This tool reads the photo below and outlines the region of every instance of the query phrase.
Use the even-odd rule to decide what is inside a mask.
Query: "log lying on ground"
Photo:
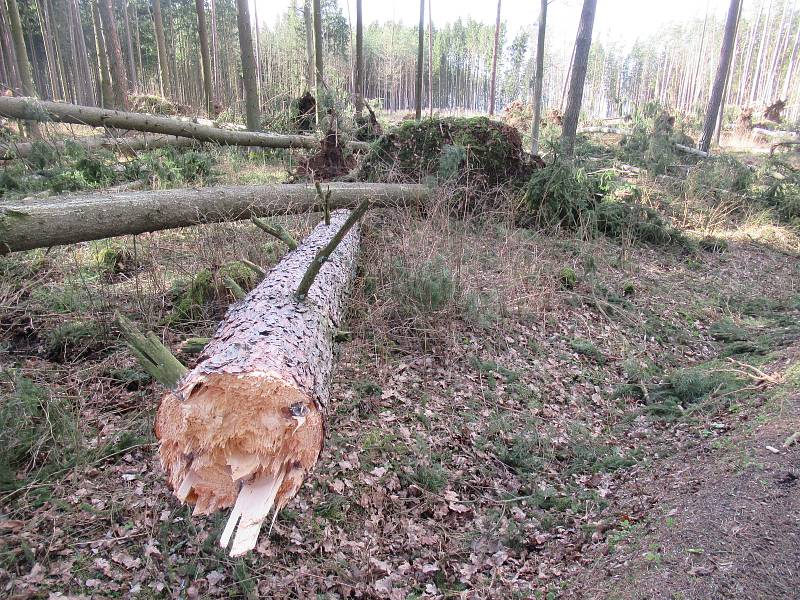
[[[24,97],[0,97],[0,116],[31,121],[45,122],[50,121],[155,133],[192,138],[201,141],[232,145],[274,148],[302,148],[315,149],[320,147],[320,141],[313,136],[292,135],[223,129],[197,124],[189,121],[140,113],[127,112],[55,102],[45,101]],[[370,145],[363,142],[350,142],[351,147],[365,149]]]
[[[174,492],[181,501],[194,505],[194,514],[208,514],[226,507],[234,506],[219,543],[226,548],[232,538],[231,555],[236,557],[255,547],[261,525],[274,506],[276,513],[297,493],[307,473],[317,461],[324,437],[324,413],[329,397],[329,383],[333,360],[333,338],[343,316],[344,297],[354,277],[359,241],[358,224],[349,231],[323,265],[304,300],[297,300],[297,287],[316,255],[338,233],[351,211],[332,212],[330,225],[320,224],[300,245],[288,254],[244,300],[234,304],[200,356],[197,366],[182,378],[173,391],[163,397],[156,420],[156,434],[160,441],[160,458]]]
[[[760,135],[766,137],[790,141],[793,140],[800,140],[800,135],[799,133],[791,131],[771,130],[763,128],[755,127],[751,130],[754,135]]]
[[[259,186],[236,186],[93,194],[82,196],[56,196],[13,204],[0,204],[0,252],[24,250],[209,223],[310,212],[319,209],[314,187],[301,184],[276,184]],[[347,183],[331,183],[330,209],[354,208],[364,199],[370,199],[372,208],[395,208],[419,204],[429,199],[431,191],[423,185]]]
[[[53,140],[40,142],[58,151],[63,151],[69,143],[77,144],[89,151],[100,149],[107,149],[127,153],[132,153],[169,146],[188,147],[199,145],[199,141],[192,138],[161,135],[137,136],[112,138],[105,136],[94,136],[78,137],[71,140]],[[27,158],[34,150],[36,144],[29,142],[10,142],[8,143],[0,143],[0,159]]]

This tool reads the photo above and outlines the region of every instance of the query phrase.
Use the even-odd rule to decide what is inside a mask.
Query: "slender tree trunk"
[[[159,85],[161,95],[165,97],[172,97],[172,91],[170,85],[170,72],[166,46],[161,4],[161,0],[152,0],[153,18],[157,49],[159,69]]]
[[[432,0],[428,0],[428,91],[429,113],[429,117],[433,118],[433,31],[431,5]]]
[[[126,42],[128,73],[129,81],[133,90],[138,89],[138,80],[133,45],[128,8],[128,0],[122,0],[122,10],[124,19],[124,23]]]
[[[69,0],[73,16],[73,21],[76,32],[78,48],[80,68],[83,77],[84,101],[87,105],[91,103],[96,105],[97,99],[94,86],[91,84],[94,80],[89,62],[89,49],[86,44],[85,36],[79,8],[77,0]]]
[[[722,99],[723,91],[730,67],[735,43],[735,38],[740,0],[731,0],[726,22],[719,63],[709,102],[699,147],[703,152],[708,152],[712,141],[717,118],[719,114]]]
[[[495,27],[491,77],[490,83],[489,114],[490,116],[494,115],[496,98],[496,74],[498,57],[501,9],[501,0],[498,0],[497,5],[496,23]]]
[[[212,67],[214,92],[218,97],[221,96],[220,74],[221,70],[220,65],[220,61],[218,51],[218,34],[217,27],[216,4],[215,0],[210,0],[211,24],[211,42],[213,66]]]
[[[315,44],[315,62],[316,68],[315,81],[317,89],[317,104],[319,107],[319,88],[325,86],[324,79],[323,41],[322,24],[322,17],[321,4],[320,0],[313,0],[314,46]]]
[[[584,0],[575,46],[574,57],[568,97],[563,121],[561,149],[567,158],[573,158],[576,132],[581,108],[585,79],[588,66],[588,61],[592,38],[592,33],[597,0]]]
[[[14,90],[22,92],[22,84],[18,72],[18,66],[15,53],[13,46],[12,36],[10,30],[10,20],[6,11],[6,5],[4,1],[0,0],[0,51],[2,51],[2,59],[6,67],[9,79],[7,81],[8,85]]]
[[[96,2],[91,2],[93,27],[95,35],[95,43],[96,59],[98,70],[98,86],[100,93],[99,105],[107,109],[112,108],[114,103],[110,76],[107,57],[106,47],[100,20],[99,10]]]
[[[534,80],[533,107],[532,138],[531,154],[535,156],[538,152],[540,123],[542,108],[542,90],[544,70],[544,56],[548,0],[541,0],[538,28],[535,82]]]
[[[211,64],[205,14],[205,5],[204,0],[195,0],[195,6],[197,15],[199,40],[200,44],[203,78],[205,97],[205,106],[208,116],[214,115],[213,81],[212,81]]]
[[[246,120],[248,129],[255,131],[260,130],[260,116],[258,102],[256,71],[254,61],[254,54],[248,4],[249,0],[236,0],[237,12],[237,21],[241,54],[242,74],[245,93]]]
[[[363,49],[363,31],[362,8],[362,0],[356,0],[356,46],[354,86],[355,98],[355,106],[356,116],[361,118],[363,110],[363,88],[364,72]]]
[[[255,72],[256,78],[259,110],[261,109],[262,87],[262,60],[260,44],[260,27],[257,9],[258,0],[253,0],[255,39]]]
[[[45,55],[47,78],[49,82],[50,92],[49,97],[52,99],[63,99],[63,91],[59,85],[59,67],[56,60],[53,36],[49,26],[51,22],[47,2],[40,0],[38,3],[38,12],[37,16],[39,21]],[[48,97],[47,91],[43,90],[43,97]]]
[[[311,0],[305,0],[303,8],[306,50],[306,86],[308,91],[315,90],[314,45],[314,31],[311,7]],[[358,0],[360,9],[361,4],[361,0]]]
[[[781,95],[782,99],[788,99],[790,88],[790,84],[793,78],[794,72],[794,68],[796,64],[798,53],[800,49],[800,25],[799,23],[793,46],[786,72],[784,83]]]
[[[25,95],[36,97],[36,90],[33,81],[31,65],[28,60],[26,45],[24,39],[18,7],[16,0],[6,0],[7,11],[16,60],[17,72],[20,79],[22,90]],[[26,125],[28,133],[31,137],[40,137],[41,133],[38,123],[32,122],[28,122]]]
[[[418,47],[416,71],[415,117],[417,121],[421,120],[423,88],[422,90],[423,74],[424,44],[424,27],[425,5],[425,0],[420,0],[419,24],[418,31]]]
[[[757,100],[763,100],[763,90],[761,84],[761,79],[763,72],[763,65],[770,28],[770,18],[772,14],[773,0],[770,0],[765,21],[762,30],[762,36],[760,41],[755,74],[752,83],[750,100],[751,104]]]
[[[125,109],[127,105],[127,82],[120,44],[113,12],[112,0],[98,0],[101,19],[104,35],[109,56],[109,64],[112,80],[115,108]]]
[[[734,34],[734,45],[732,53],[731,65],[728,71],[726,78],[720,105],[719,113],[714,132],[715,143],[719,145],[721,137],[721,132],[724,122],[725,108],[733,75],[736,58],[736,50],[738,43],[738,34],[741,17],[742,7],[742,3],[740,2],[738,9]]]

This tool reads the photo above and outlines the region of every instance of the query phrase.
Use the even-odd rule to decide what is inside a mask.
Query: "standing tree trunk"
[[[319,97],[319,88],[324,86],[323,38],[322,27],[322,17],[321,4],[320,0],[313,0],[313,14],[314,36],[315,62],[316,71],[315,74],[315,83],[317,90],[317,105],[320,106]]]
[[[128,71],[129,82],[130,82],[132,89],[136,90],[138,87],[138,81],[134,51],[128,9],[128,0],[122,0],[122,8],[124,19],[124,24],[126,40],[126,44]]]
[[[800,48],[800,26],[798,26],[797,33],[793,45],[785,75],[784,83],[781,95],[781,98],[788,99],[790,87],[790,83],[793,79],[794,69],[797,59],[798,51]]]
[[[114,17],[112,5],[112,0],[98,0],[101,20],[108,53],[115,107],[124,110],[127,105],[127,82],[120,44]]]
[[[363,33],[362,10],[362,0],[356,0],[356,42],[355,75],[354,87],[355,97],[355,111],[358,118],[362,117],[363,107],[363,83],[364,75],[363,52]]]
[[[36,97],[36,90],[33,82],[31,66],[28,58],[27,51],[23,35],[20,17],[18,7],[16,0],[7,0],[7,9],[16,59],[17,72],[20,80],[23,93],[28,96]],[[40,137],[41,133],[38,123],[32,122],[28,122],[26,125],[28,133],[31,137]]]
[[[98,85],[100,93],[100,105],[104,108],[109,109],[113,107],[113,95],[107,57],[106,47],[101,26],[99,11],[96,1],[91,3],[92,13],[92,19],[95,37],[95,48],[98,71]]]
[[[315,90],[314,47],[314,43],[313,24],[311,8],[311,0],[305,0],[303,8],[305,35],[306,49],[306,70],[305,74],[307,91]]]
[[[257,9],[258,0],[254,0],[253,3],[254,14],[255,44],[255,66],[256,84],[258,99],[258,106],[260,111],[261,106],[262,88],[262,67],[261,62],[262,60],[260,44],[260,27]]]
[[[496,25],[495,26],[493,52],[490,86],[489,111],[488,110],[490,116],[494,115],[496,98],[496,74],[498,57],[499,45],[500,20],[501,12],[501,0],[498,0],[497,5]]]
[[[534,84],[533,111],[531,155],[535,155],[538,153],[539,141],[539,135],[542,107],[542,92],[544,69],[544,57],[546,26],[548,0],[541,0],[538,28],[536,63],[536,68]]]
[[[564,155],[569,158],[573,158],[576,132],[581,108],[585,79],[588,66],[588,61],[592,38],[592,32],[597,0],[584,0],[574,51],[574,56],[568,96],[563,121],[562,137],[561,144]]]
[[[431,0],[428,0],[428,91],[429,113],[429,117],[433,118],[433,32],[432,17]]]
[[[249,0],[236,0],[237,12],[237,23],[241,54],[242,74],[245,94],[246,120],[248,129],[255,131],[260,130],[260,117],[258,103],[257,85],[252,36],[248,4]]]
[[[159,85],[161,95],[165,97],[172,97],[172,92],[170,86],[170,76],[169,63],[167,54],[163,22],[160,0],[152,0],[153,16],[158,58],[159,70]]]
[[[704,123],[703,130],[699,146],[700,150],[708,152],[713,138],[716,121],[719,114],[723,92],[730,67],[733,53],[739,8],[741,0],[731,0],[727,17],[718,67],[711,93]]]
[[[716,145],[719,145],[721,137],[721,132],[723,124],[725,111],[725,107],[727,100],[731,83],[736,57],[736,49],[738,41],[738,32],[742,9],[742,3],[740,2],[736,18],[736,25],[734,33],[734,45],[732,53],[732,62],[727,74],[720,105],[718,118],[715,127],[714,136]]]
[[[425,0],[420,0],[419,26],[418,31],[418,51],[417,60],[416,83],[415,110],[415,117],[417,121],[421,121],[422,99],[423,64],[424,52],[424,16]]]
[[[209,45],[206,24],[204,0],[195,0],[195,6],[197,15],[199,40],[200,44],[205,98],[205,106],[207,114],[211,117],[214,113],[213,86]]]

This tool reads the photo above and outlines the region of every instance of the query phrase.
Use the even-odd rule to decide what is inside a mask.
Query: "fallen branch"
[[[236,186],[132,192],[110,194],[101,192],[83,196],[57,196],[0,206],[0,251],[16,251],[202,224],[310,212],[318,210],[314,188],[301,184],[276,184],[259,186]],[[395,208],[415,205],[427,201],[432,193],[423,185],[391,184],[335,183],[330,185],[334,194],[330,201],[331,209],[356,207],[363,199],[369,199],[371,208]]]
[[[194,505],[194,514],[209,514],[225,507],[234,506],[219,542],[223,548],[231,543],[231,556],[242,555],[256,545],[261,526],[272,508],[278,511],[297,493],[305,477],[318,459],[324,436],[324,414],[329,398],[329,382],[333,361],[333,338],[344,315],[344,296],[354,277],[359,241],[358,227],[353,226],[323,265],[304,302],[298,301],[295,294],[299,281],[321,249],[326,247],[350,218],[350,211],[334,211],[330,227],[320,223],[295,251],[290,252],[243,301],[233,305],[201,355],[197,366],[183,377],[174,391],[164,395],[156,419],[156,434],[160,441],[160,458],[174,492],[181,501]]]
[[[291,251],[297,248],[297,242],[289,232],[282,226],[278,224],[273,224],[256,217],[251,218],[251,222],[259,228],[269,234],[284,242],[288,246]]]
[[[117,312],[114,319],[131,351],[137,359],[142,368],[157,381],[166,387],[171,388],[187,373],[188,369],[174,357],[171,353],[151,331],[144,334],[137,330],[131,321]]]
[[[224,129],[203,125],[180,119],[163,117],[144,113],[125,112],[92,107],[46,101],[25,97],[0,97],[0,116],[31,121],[48,122],[50,121],[155,133],[192,138],[196,140],[231,145],[276,148],[300,148],[315,149],[320,147],[320,142],[316,137]],[[362,142],[350,142],[352,148],[368,149],[369,144]]]

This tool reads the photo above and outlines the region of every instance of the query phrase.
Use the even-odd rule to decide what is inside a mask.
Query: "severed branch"
[[[330,225],[330,204],[331,190],[329,185],[327,192],[323,192],[320,184],[318,181],[314,181],[315,188],[320,201],[320,205],[323,213],[324,221],[326,225]]]
[[[297,249],[298,243],[294,238],[284,227],[279,224],[273,224],[257,217],[251,218],[251,222],[259,228],[271,235],[282,241],[292,250]]]
[[[244,258],[240,260],[243,264],[249,268],[261,279],[266,275],[266,272],[258,265]]]
[[[369,207],[369,200],[364,200],[356,209],[352,211],[345,222],[340,229],[323,248],[320,249],[309,265],[299,285],[295,294],[298,300],[304,300],[317,275],[322,267],[348,232],[361,218]]]
[[[144,334],[137,330],[133,323],[118,312],[115,312],[115,320],[130,349],[144,370],[165,387],[174,388],[180,379],[189,370],[181,364],[151,331]]]
[[[182,342],[179,348],[180,353],[186,355],[196,355],[201,353],[210,340],[210,338],[197,337],[195,338],[188,338]]]
[[[229,290],[236,300],[240,300],[246,297],[246,293],[236,281],[232,278],[226,275],[223,279],[223,283],[228,290]]]

